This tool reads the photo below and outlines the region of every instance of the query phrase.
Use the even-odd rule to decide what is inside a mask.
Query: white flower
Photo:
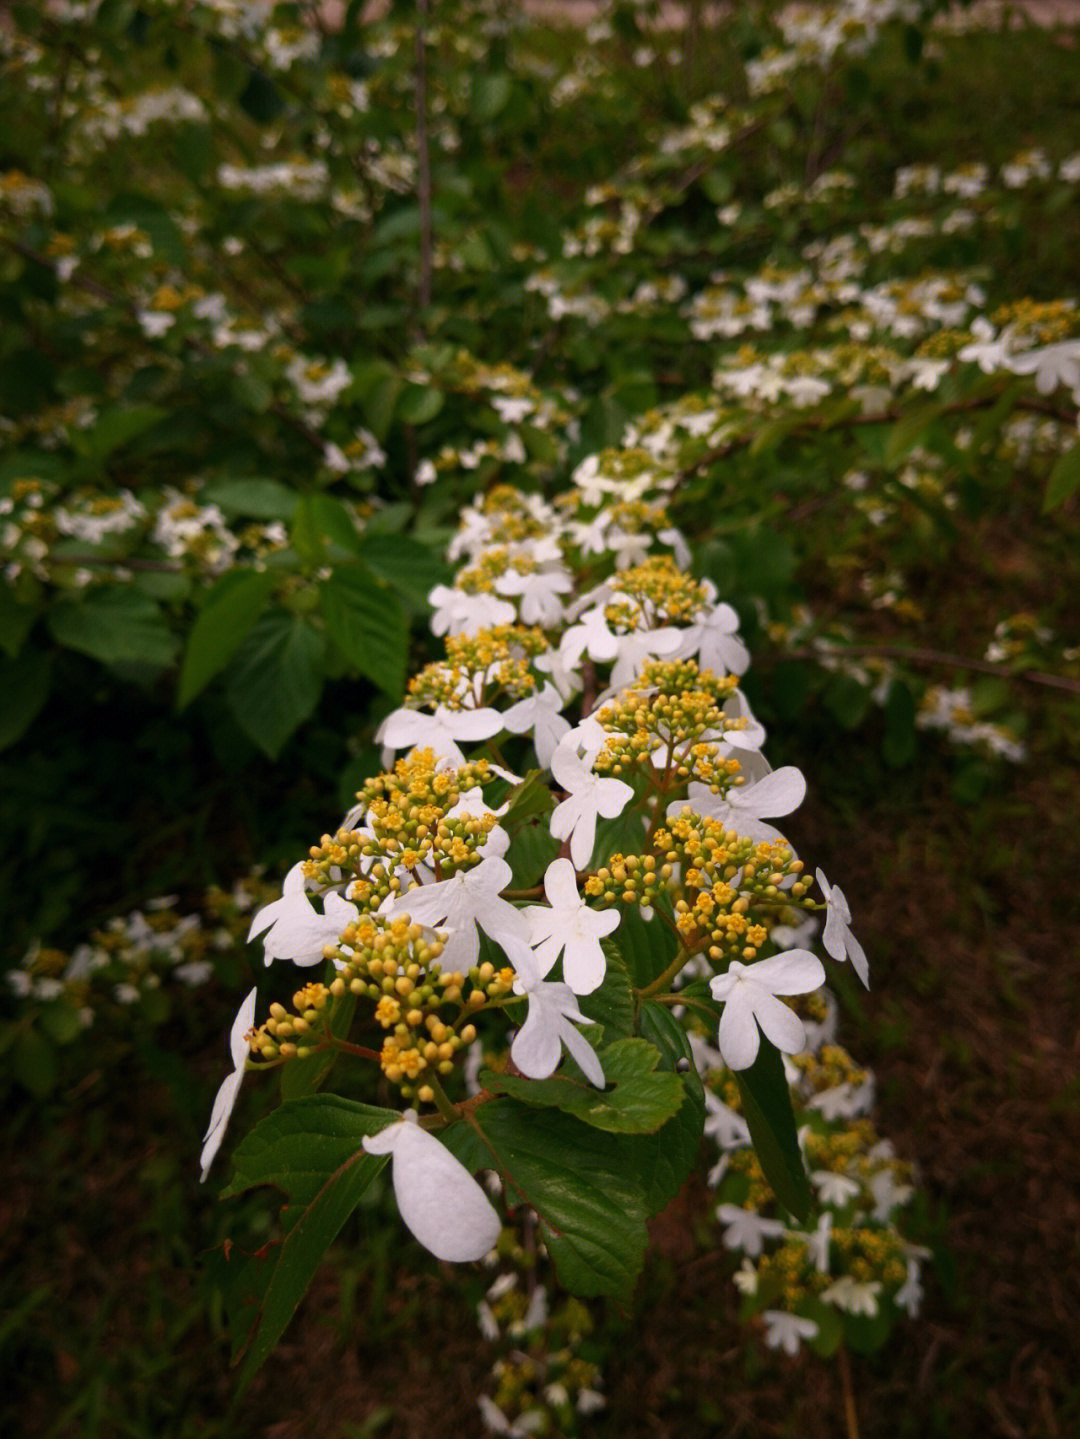
[[[523,574],[513,569],[505,570],[495,582],[495,588],[500,595],[519,598],[520,623],[549,629],[561,624],[565,610],[558,596],[571,592],[574,586],[573,578],[565,568],[560,567]]]
[[[263,941],[266,965],[277,959],[288,959],[302,968],[322,962],[324,946],[336,943],[345,928],[358,917],[357,907],[331,891],[323,898],[324,914],[317,913],[305,892],[303,863],[293,866],[284,882],[282,898],[261,908],[253,918],[247,937],[249,941],[265,931]]]
[[[805,1237],[807,1253],[819,1274],[828,1274],[832,1218],[832,1214],[827,1211],[820,1215],[816,1229]]]
[[[621,780],[594,776],[588,764],[577,756],[572,730],[557,747],[551,759],[551,770],[556,781],[569,795],[554,809],[550,821],[550,832],[557,839],[570,841],[570,856],[576,869],[583,869],[588,865],[595,843],[597,818],[617,818],[634,795],[632,788]]]
[[[520,734],[531,731],[538,761],[543,768],[548,768],[557,745],[570,729],[570,724],[561,714],[564,699],[556,685],[546,680],[541,691],[513,705],[502,714],[503,727],[511,734]]]
[[[527,945],[504,946],[518,976],[514,983],[514,993],[527,996],[529,1001],[527,1017],[511,1046],[511,1058],[523,1075],[535,1079],[549,1078],[559,1065],[563,1043],[588,1080],[599,1089],[605,1086],[605,1078],[597,1054],[574,1026],[575,1022],[587,1024],[594,1023],[581,1013],[575,995],[566,983],[546,983],[533,951]]]
[[[694,624],[686,631],[681,647],[681,657],[697,656],[701,668],[711,670],[720,676],[729,673],[742,675],[748,667],[750,658],[748,650],[738,635],[739,617],[729,604],[721,603],[711,610],[705,619]],[[710,585],[714,597],[716,590]]]
[[[491,855],[472,868],[459,871],[446,880],[415,887],[395,900],[389,911],[391,915],[408,914],[413,921],[433,927],[444,927],[451,932],[440,958],[445,970],[468,969],[478,962],[479,950],[478,926],[504,950],[508,944],[526,944],[529,930],[524,914],[499,896],[513,878],[511,868],[499,855]]]
[[[429,602],[437,611],[431,621],[432,630],[436,635],[470,633],[502,624],[513,624],[516,619],[516,608],[511,602],[488,593],[471,594],[439,584],[428,595]]]
[[[781,1221],[760,1216],[756,1211],[745,1209],[737,1205],[724,1203],[720,1205],[716,1212],[717,1217],[725,1227],[723,1242],[727,1248],[741,1250],[750,1257],[756,1257],[762,1253],[765,1238],[782,1238],[787,1232],[787,1226]]]
[[[222,1142],[242,1080],[246,1061],[250,1051],[245,1037],[254,1024],[256,989],[252,988],[240,1007],[230,1031],[229,1048],[234,1070],[221,1084],[215,1099],[201,1154],[201,1182],[205,1181],[210,1166]]]
[[[784,1311],[768,1310],[762,1313],[761,1317],[766,1326],[765,1343],[769,1348],[782,1348],[787,1354],[794,1356],[798,1351],[802,1339],[814,1339],[818,1333],[818,1326],[813,1320]]]
[[[482,1259],[497,1242],[502,1222],[478,1183],[459,1160],[433,1136],[420,1128],[412,1111],[400,1121],[391,1124],[374,1136],[364,1136],[362,1143],[366,1152],[375,1155],[391,1154],[394,1193],[402,1219],[415,1238],[436,1257],[453,1263]]]
[[[744,1256],[739,1268],[732,1277],[733,1282],[741,1294],[748,1296],[752,1296],[756,1294],[758,1286],[758,1273],[751,1260]]]
[[[727,1105],[707,1088],[704,1091],[706,1114],[704,1126],[704,1134],[713,1139],[719,1148],[726,1150],[744,1147],[750,1143],[749,1128],[743,1116]]]
[[[825,1170],[815,1170],[810,1176],[817,1188],[820,1203],[841,1208],[852,1198],[860,1192],[861,1186],[858,1181],[837,1172]]]
[[[871,1318],[876,1317],[878,1310],[878,1297],[882,1288],[881,1281],[858,1282],[849,1273],[838,1278],[821,1296],[824,1301],[854,1315],[865,1315]]]
[[[776,996],[813,992],[825,981],[822,963],[808,951],[794,949],[748,965],[734,960],[725,974],[713,978],[710,982],[712,997],[725,1005],[719,1026],[718,1043],[726,1063],[734,1070],[746,1069],[754,1063],[759,1049],[759,1029],[782,1052],[794,1054],[805,1049],[805,1032],[802,1020]]]
[[[694,782],[689,785],[688,799],[674,802],[668,809],[668,815],[687,805],[697,813],[715,819],[725,827],[748,839],[773,842],[783,838],[779,830],[763,822],[764,817],[778,817],[790,814],[802,803],[806,793],[806,782],[801,772],[795,766],[786,766],[742,787],[733,787],[724,795],[713,794],[709,786]]]
[[[578,891],[576,871],[569,859],[559,857],[549,865],[543,883],[549,906],[529,906],[524,911],[530,930],[531,943],[544,975],[549,973],[562,951],[564,980],[575,994],[584,995],[596,990],[603,981],[606,963],[600,940],[618,927],[621,917],[617,910],[592,910]]]
[[[841,889],[829,885],[820,867],[815,873],[827,905],[827,915],[822,942],[828,954],[838,962],[848,958],[865,988],[869,988],[868,964],[865,952],[850,930],[851,912]]]
[[[389,756],[395,749],[423,747],[431,748],[438,757],[446,759],[456,768],[467,763],[457,741],[474,742],[490,738],[501,731],[503,723],[500,713],[489,707],[453,711],[439,703],[433,715],[405,707],[395,710],[383,720],[375,736],[376,742],[384,744],[384,764],[389,763]]]

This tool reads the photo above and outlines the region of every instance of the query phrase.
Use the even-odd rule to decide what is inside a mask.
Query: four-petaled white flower
[[[229,1048],[234,1071],[222,1082],[216,1095],[201,1155],[201,1182],[205,1181],[209,1169],[223,1139],[237,1096],[250,1050],[245,1037],[254,1025],[256,989],[252,988],[240,1007],[230,1031]]]
[[[439,704],[432,715],[406,707],[395,710],[383,720],[375,736],[376,741],[384,746],[383,763],[389,764],[393,751],[398,749],[422,747],[431,748],[437,757],[447,760],[455,767],[462,767],[466,761],[457,741],[476,742],[490,738],[501,731],[503,723],[500,713],[491,707],[453,710]]]
[[[726,828],[756,842],[774,842],[784,837],[773,825],[764,823],[765,817],[774,818],[790,814],[802,803],[806,793],[806,782],[801,772],[795,766],[785,766],[742,787],[732,787],[723,795],[713,794],[709,786],[693,781],[689,786],[688,798],[684,801],[675,801],[668,809],[669,817],[686,805],[699,814],[715,819]]]
[[[513,624],[517,618],[514,603],[485,592],[475,594],[438,584],[427,597],[436,611],[430,626],[436,635],[472,634],[480,630],[503,624]]]
[[[438,1139],[420,1128],[411,1110],[403,1119],[362,1140],[364,1150],[371,1155],[392,1155],[392,1183],[400,1215],[413,1236],[436,1257],[453,1263],[482,1259],[497,1244],[502,1222],[479,1184],[464,1166]]]
[[[878,1296],[882,1289],[881,1281],[858,1282],[851,1274],[844,1274],[820,1295],[824,1301],[854,1315],[861,1314],[871,1318],[875,1317],[878,1311]]]
[[[766,1326],[764,1339],[768,1348],[781,1348],[788,1354],[793,1356],[798,1352],[802,1339],[814,1339],[818,1333],[818,1326],[814,1320],[785,1311],[767,1310],[760,1315]]]
[[[502,713],[503,727],[511,734],[521,734],[531,731],[538,761],[543,768],[549,768],[555,749],[570,729],[570,723],[560,714],[565,700],[554,684],[546,680],[541,691],[518,702]]]
[[[782,1053],[800,1053],[805,1047],[805,1032],[802,1020],[776,996],[810,993],[824,983],[825,975],[821,962],[809,951],[794,949],[748,965],[734,960],[725,974],[713,977],[709,987],[714,999],[724,1003],[718,1034],[718,1044],[726,1063],[734,1070],[746,1069],[754,1063],[759,1049],[759,1029]]]
[[[538,959],[527,945],[514,944],[503,946],[517,974],[514,984],[514,992],[527,997],[529,1002],[526,1020],[513,1041],[510,1052],[514,1064],[528,1078],[545,1079],[551,1076],[559,1065],[564,1044],[588,1080],[599,1089],[605,1086],[603,1070],[596,1052],[575,1027],[575,1023],[588,1024],[595,1023],[581,1013],[576,997],[567,983],[546,983]]]
[[[869,988],[868,963],[864,949],[852,934],[850,927],[851,913],[844,894],[839,887],[829,885],[820,867],[815,873],[827,905],[827,915],[822,942],[828,954],[839,962],[848,958],[865,988]]]
[[[528,906],[524,911],[529,924],[532,945],[543,975],[549,973],[562,951],[564,980],[575,993],[583,996],[597,989],[603,981],[606,963],[600,940],[618,928],[621,916],[618,910],[592,910],[579,893],[575,868],[567,858],[558,858],[549,865],[545,873],[544,886],[548,906]]]
[[[550,822],[550,833],[558,840],[570,840],[570,855],[576,869],[585,869],[594,849],[597,817],[616,818],[634,795],[632,788],[621,780],[593,775],[590,762],[578,758],[572,730],[557,747],[551,759],[551,770],[556,781],[569,795],[553,811]]]
[[[318,914],[305,893],[303,866],[301,862],[290,870],[284,882],[282,898],[261,908],[253,918],[248,934],[248,941],[262,933],[266,965],[277,959],[288,959],[298,966],[308,967],[323,961],[325,946],[335,944],[346,927],[359,917],[357,907],[335,892],[326,893],[323,900],[324,913]]]
[[[521,623],[551,629],[560,624],[564,615],[564,606],[559,596],[571,592],[574,587],[573,577],[562,565],[523,574],[514,569],[507,569],[496,579],[495,588],[500,595],[517,598]]]
[[[787,1233],[787,1227],[782,1221],[761,1216],[755,1210],[728,1203],[724,1203],[717,1207],[716,1216],[725,1227],[723,1242],[726,1248],[740,1250],[753,1259],[762,1253],[765,1239],[781,1237]]]
[[[840,1208],[861,1191],[861,1183],[844,1174],[828,1170],[814,1170],[810,1177],[817,1188],[819,1203]]]
[[[510,944],[527,944],[528,924],[522,911],[500,897],[512,878],[511,868],[502,857],[493,854],[472,868],[459,871],[446,880],[418,886],[397,897],[388,910],[391,915],[407,914],[415,922],[450,931],[440,960],[445,970],[467,970],[477,963],[479,952],[478,927],[504,949]]]
[[[711,671],[722,676],[730,672],[737,675],[743,674],[749,665],[749,652],[738,634],[739,620],[737,613],[729,604],[722,603],[711,607],[703,619],[698,620],[683,632],[679,653],[680,658],[696,656],[701,669]],[[711,601],[715,599],[715,586],[706,580],[706,593]]]

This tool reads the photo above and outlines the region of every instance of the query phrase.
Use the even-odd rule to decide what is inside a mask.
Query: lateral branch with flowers
[[[266,958],[307,968],[314,976],[259,1021],[254,988],[244,1001],[230,1035],[233,1070],[220,1089],[202,1151],[204,1177],[220,1146],[244,1071],[281,1068],[284,1103],[237,1147],[231,1193],[269,1182],[289,1193],[282,1243],[233,1266],[233,1299],[259,1318],[239,1340],[250,1372],[274,1347],[326,1248],[389,1158],[400,1216],[419,1242],[443,1260],[481,1260],[496,1243],[507,1211],[530,1206],[560,1282],[575,1295],[630,1297],[647,1247],[646,1221],[673,1198],[692,1167],[706,1126],[707,1096],[694,1054],[718,1052],[733,1074],[763,1175],[791,1220],[806,1221],[812,1199],[782,1061],[808,1048],[799,1002],[826,982],[822,960],[782,936],[817,913],[825,916],[824,949],[868,981],[865,955],[851,933],[845,896],[818,871],[817,885],[773,823],[798,807],[807,786],[795,767],[772,771],[762,752],[765,735],[738,686],[749,660],[734,611],[689,572],[686,542],[667,520],[663,482],[607,480],[587,461],[554,504],[503,486],[466,511],[449,557],[460,565],[454,585],[431,592],[446,655],[413,677],[405,704],[381,723],[384,771],[367,780],[335,834],[325,834],[287,876],[282,897],[257,912],[248,937],[261,936]],[[318,1091],[339,1061],[379,1066],[385,1108]],[[494,1203],[473,1176],[494,1173]]]

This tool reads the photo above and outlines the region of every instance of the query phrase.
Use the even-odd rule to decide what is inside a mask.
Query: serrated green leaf
[[[160,667],[171,664],[179,646],[179,639],[172,632],[158,603],[128,587],[103,587],[91,591],[80,599],[61,601],[48,615],[48,625],[55,639],[61,644],[106,663],[138,662]]]
[[[683,1089],[684,1097],[678,1110],[655,1135],[637,1137],[634,1158],[635,1171],[642,1186],[648,1215],[658,1214],[679,1192],[695,1165],[704,1128],[705,1106],[703,1086],[695,1071],[675,1076]]]
[[[291,541],[299,553],[310,562],[324,564],[331,558],[330,549],[335,547],[341,555],[359,556],[361,546],[361,533],[354,518],[342,502],[327,494],[302,495],[296,504],[290,535]]]
[[[289,1322],[328,1248],[388,1158],[365,1153],[361,1140],[400,1118],[396,1111],[378,1109],[334,1096],[311,1096],[282,1105],[244,1139],[234,1155],[236,1176],[223,1195],[234,1195],[256,1185],[268,1184],[283,1189],[289,1198],[289,1228],[281,1245],[266,1249],[262,1263],[271,1267],[256,1278],[248,1264],[252,1293],[232,1293],[233,1306],[239,1313],[249,1309],[256,1316],[247,1340],[239,1384],[245,1385],[269,1354]]]
[[[579,998],[579,1007],[586,1017],[603,1026],[607,1041],[632,1035],[634,1024],[634,997],[631,983],[621,956],[609,937],[600,942],[605,953],[606,967],[603,983],[591,993]]]
[[[597,835],[589,868],[594,870],[606,864],[615,853],[634,854],[640,853],[645,834],[645,824],[640,812],[629,808],[612,820],[600,820],[597,826]]]
[[[262,616],[237,652],[226,683],[226,695],[233,714],[244,732],[271,758],[275,758],[294,731],[316,711],[324,681],[325,636],[314,629],[303,617],[275,610]]]
[[[416,610],[426,613],[428,606],[427,596],[436,585],[448,582],[451,571],[443,557],[432,547],[410,536],[382,532],[375,534],[365,533],[361,536],[358,552],[366,565],[380,578],[384,580]]]
[[[522,826],[512,839],[505,858],[512,871],[512,888],[520,890],[533,888],[540,883],[548,867],[558,855],[560,844],[550,833],[546,825],[539,823],[529,823]]]
[[[605,1294],[627,1301],[640,1274],[647,1242],[644,1195],[631,1163],[635,1138],[601,1132],[558,1110],[533,1110],[518,1101],[503,1097],[477,1107],[469,1125],[456,1125],[446,1132],[446,1145],[471,1168],[494,1167],[503,1179],[505,1197],[511,1208],[524,1201],[537,1212],[542,1237],[563,1286],[581,1298]]]
[[[1043,502],[1043,513],[1048,513],[1061,504],[1080,488],[1080,442],[1074,444],[1059,456],[1051,472]]]
[[[652,1045],[642,1039],[621,1039],[599,1052],[608,1087],[601,1091],[587,1081],[558,1074],[546,1080],[534,1080],[512,1075],[498,1075],[486,1070],[481,1075],[481,1084],[492,1093],[504,1093],[535,1108],[557,1108],[598,1129],[610,1132],[634,1134],[652,1134],[673,1116],[683,1099],[683,1089],[677,1074],[654,1071],[660,1056]]]
[[[338,569],[319,585],[322,611],[330,637],[353,666],[394,698],[399,697],[404,689],[408,649],[408,625],[397,597],[363,567],[358,565]]]
[[[637,988],[643,988],[659,977],[671,963],[679,947],[677,938],[657,914],[650,920],[644,920],[637,905],[627,905],[621,923],[612,938],[623,959],[632,984]]]
[[[743,1113],[749,1127],[754,1148],[765,1176],[780,1203],[801,1222],[805,1222],[810,1212],[812,1195],[799,1147],[794,1116],[780,1052],[761,1034],[758,1056],[750,1068],[734,1072],[742,1100]]]
[[[508,808],[499,823],[512,834],[517,825],[549,814],[554,807],[554,798],[542,770],[534,769],[527,774],[520,785],[511,790],[507,796]]]
[[[209,593],[191,630],[181,669],[177,703],[181,710],[222,670],[250,632],[265,608],[275,582],[275,576],[270,572],[234,571],[221,578]]]

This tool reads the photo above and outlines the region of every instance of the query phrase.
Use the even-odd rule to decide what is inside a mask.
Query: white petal
[[[566,1021],[562,1029],[562,1037],[567,1049],[575,1060],[587,1079],[597,1088],[604,1089],[606,1081],[598,1055],[585,1038],[576,1030],[572,1024]]]
[[[530,995],[528,1017],[511,1045],[511,1058],[523,1075],[535,1079],[546,1079],[554,1073],[561,1059],[561,1040],[556,1026],[557,1015],[545,999],[534,993]]]
[[[801,1020],[782,1000],[767,994],[760,997],[755,1004],[755,1017],[763,1033],[778,1049],[787,1054],[799,1054],[806,1048],[805,1030]]]
[[[392,1155],[394,1193],[402,1219],[416,1239],[438,1258],[453,1262],[476,1260],[487,1254],[497,1241],[501,1227],[499,1217],[474,1177],[436,1138],[408,1120],[389,1126],[377,1135],[363,1138],[363,1147],[368,1153]]]
[[[549,904],[556,909],[575,909],[580,903],[576,872],[569,859],[562,857],[554,860],[547,868],[544,879],[544,888]]]
[[[739,995],[740,985],[726,1002],[719,1024],[718,1045],[725,1061],[734,1071],[749,1068],[756,1058],[759,1047],[759,1033],[751,1004]]]
[[[794,766],[785,766],[742,789],[733,790],[730,797],[735,806],[749,808],[756,816],[772,818],[788,815],[801,805],[806,796],[806,781],[801,772]]]
[[[809,951],[802,949],[792,949],[746,967],[747,978],[764,987],[774,994],[796,995],[811,992],[825,983],[825,972],[820,960]]]

